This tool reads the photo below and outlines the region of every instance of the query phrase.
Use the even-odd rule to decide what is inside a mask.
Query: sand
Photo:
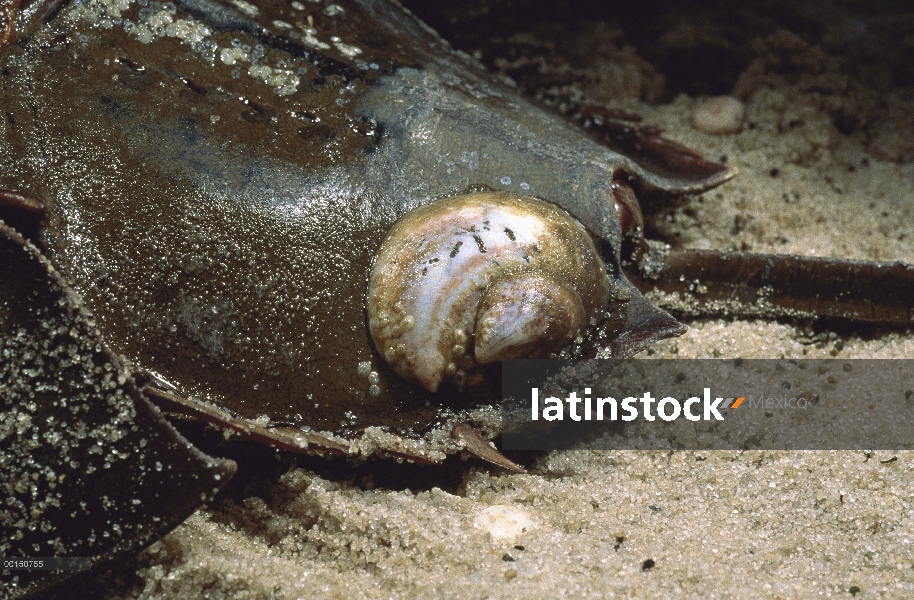
[[[512,475],[473,460],[451,457],[442,468],[372,463],[359,467],[337,460],[320,463],[256,449],[270,463],[260,475],[240,475],[230,488],[132,563],[104,578],[108,597],[274,599],[301,598],[713,598],[914,598],[914,452],[774,451],[569,451],[511,456],[528,467],[528,474]],[[583,96],[639,113],[670,138],[737,167],[740,175],[721,187],[655,214],[650,220],[654,233],[682,247],[914,262],[914,164],[908,144],[914,137],[910,88],[870,88],[850,70],[820,68],[810,56],[825,64],[843,50],[810,42],[782,23],[723,91],[745,102],[746,126],[736,135],[709,135],[692,127],[692,109],[706,96],[656,84],[659,70],[618,36],[603,36],[604,52],[577,69],[600,74],[577,88]],[[672,357],[900,358],[914,356],[912,332],[864,327],[818,336],[809,324],[707,319],[691,319],[685,336],[656,344],[645,355]],[[856,105],[862,124],[842,133],[837,114],[852,114]],[[617,93],[595,90],[601,78],[621,81]],[[618,31],[619,24],[607,23],[604,31]]]

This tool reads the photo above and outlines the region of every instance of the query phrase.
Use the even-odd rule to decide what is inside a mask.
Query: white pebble
[[[707,99],[700,102],[694,107],[692,114],[692,122],[695,128],[705,133],[719,135],[737,133],[741,131],[745,117],[745,108],[742,102],[735,98],[728,96],[720,96]]]
[[[508,505],[494,505],[486,508],[479,513],[474,522],[475,526],[489,533],[493,541],[497,543],[517,543],[523,534],[532,531],[535,527],[535,523],[531,515],[522,509]]]

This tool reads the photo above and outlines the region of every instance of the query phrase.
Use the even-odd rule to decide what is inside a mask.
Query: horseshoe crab
[[[583,353],[601,348],[624,357],[653,340],[682,331],[673,319],[650,305],[621,272],[623,234],[638,215],[627,184],[639,190],[691,193],[714,187],[734,174],[730,169],[703,160],[647,131],[630,131],[629,138],[640,146],[636,160],[605,148],[559,118],[533,106],[444,43],[396,5],[378,1],[284,6],[187,0],[177,4],[89,2],[67,6],[31,37],[8,47],[3,57],[5,200],[9,212],[44,204],[42,223],[33,236],[93,312],[104,341],[136,367],[144,393],[168,410],[204,417],[288,448],[387,453],[430,462],[479,438],[463,422],[484,422],[492,393],[461,394],[458,388],[433,395],[399,378],[386,368],[368,338],[363,305],[368,272],[383,236],[399,218],[438,199],[465,192],[494,190],[542,198],[566,209],[593,233],[625,305],[572,350]]]
[[[432,463],[462,446],[507,468],[518,468],[495,452],[466,421],[487,422],[493,391],[462,393],[457,385],[433,394],[397,377],[380,360],[366,329],[364,301],[368,272],[383,236],[393,223],[412,210],[456,193],[491,190],[541,198],[571,213],[596,239],[619,302],[575,352],[603,350],[627,356],[651,341],[681,331],[679,323],[643,299],[619,269],[623,228],[617,215],[638,210],[614,185],[623,178],[643,187],[681,193],[710,188],[734,175],[728,168],[694,159],[691,169],[657,173],[590,140],[567,122],[531,105],[445,43],[397,5],[374,1],[310,6],[210,2],[93,2],[53,3],[5,6],[2,88],[2,215],[40,245],[49,262],[12,230],[4,228],[5,252],[30,254],[41,265],[30,281],[44,293],[12,295],[23,309],[5,313],[4,331],[17,371],[4,375],[5,388],[36,371],[29,366],[33,356],[10,341],[40,304],[82,307],[60,319],[74,321],[124,377],[134,411],[144,411],[149,397],[167,411],[189,413],[286,448],[369,454],[375,451]],[[33,501],[29,520],[28,503],[3,515],[10,539],[5,554],[28,556],[49,540],[58,554],[77,551],[52,532],[67,525],[61,516],[43,522]],[[182,494],[182,510],[161,508],[133,520],[146,531],[123,544],[89,543],[96,564],[143,544],[183,518],[201,496],[192,487]],[[205,497],[232,473],[232,465],[203,458],[197,474]],[[117,484],[99,484],[111,494],[97,494],[86,472],[68,497],[79,504],[86,494],[112,498]],[[84,379],[100,376],[92,405],[102,402],[106,368],[100,363]],[[3,283],[8,289],[24,267],[6,262]],[[159,496],[151,476],[135,500]],[[4,409],[7,419],[27,418],[18,403]],[[9,500],[29,492],[6,478]],[[47,391],[59,404],[69,394],[53,386]],[[39,329],[38,345],[50,346],[55,338]],[[43,453],[42,468],[64,460]],[[37,406],[39,418],[67,427]],[[171,442],[180,438],[165,426],[156,425]],[[63,363],[38,359],[61,374]],[[35,436],[56,434],[35,424]],[[5,459],[16,459],[11,446],[4,446]],[[140,440],[127,445],[143,455]],[[148,457],[164,456],[155,444]]]
[[[65,273],[96,317],[105,340],[147,376],[149,393],[170,405],[234,424],[234,417],[272,427],[257,432],[293,447],[282,435],[304,427],[333,435],[307,435],[303,442],[337,451],[366,428],[385,427],[400,437],[426,431],[433,423],[456,422],[456,412],[492,397],[450,389],[431,395],[385,369],[365,332],[364,294],[368,271],[383,235],[403,214],[437,199],[475,188],[536,196],[563,207],[599,239],[611,279],[629,299],[595,338],[614,355],[628,355],[652,340],[681,331],[677,322],[645,301],[619,270],[622,231],[614,204],[613,183],[625,178],[649,188],[681,193],[707,189],[733,176],[732,169],[693,159],[698,168],[658,173],[593,142],[567,123],[529,104],[444,43],[399,7],[378,2],[291,7],[217,4],[190,0],[178,4],[116,5],[89,2],[68,6],[24,43],[6,48],[7,155],[17,157],[18,172],[6,174],[5,187],[35,195],[46,205],[39,238],[53,262]],[[420,448],[386,449],[435,461]],[[232,419],[212,415],[225,408]]]
[[[609,318],[592,321],[588,338],[575,341],[570,351],[628,356],[650,342],[683,331],[673,318],[649,304],[620,270],[622,238],[637,209],[619,182],[680,194],[707,189],[733,176],[733,170],[686,155],[687,167],[656,172],[593,141],[564,120],[534,106],[448,45],[396,4],[377,1],[279,5],[184,0],[178,3],[92,1],[63,6],[41,3],[8,12],[3,64],[2,209],[51,259],[45,268],[66,302],[80,303],[93,315],[86,318],[111,359],[132,367],[138,398],[152,398],[163,410],[194,415],[288,449],[369,454],[376,451],[431,463],[462,447],[513,470],[519,469],[494,451],[467,421],[486,426],[496,394],[491,389],[463,394],[457,385],[433,394],[395,375],[378,356],[366,329],[365,294],[368,273],[384,234],[401,216],[444,197],[488,190],[536,197],[563,208],[596,239],[616,301]],[[682,153],[654,136],[643,136],[644,146],[670,158]],[[8,245],[34,252],[19,236],[7,231]],[[3,279],[18,278],[18,268],[5,262]],[[31,550],[14,543],[4,552],[25,555]],[[21,317],[9,316],[10,332]],[[4,526],[17,529],[10,513]]]

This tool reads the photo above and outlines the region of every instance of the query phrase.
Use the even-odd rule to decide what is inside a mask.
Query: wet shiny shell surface
[[[336,431],[378,425],[421,429],[436,420],[444,403],[460,407],[488,399],[483,396],[434,397],[385,369],[367,334],[364,307],[367,276],[381,239],[396,220],[416,207],[475,186],[535,196],[564,207],[601,240],[611,277],[627,284],[616,266],[621,235],[612,202],[611,180],[623,171],[654,187],[688,191],[694,183],[663,179],[588,139],[565,122],[530,105],[455,52],[398,6],[378,1],[297,4],[188,2],[178,4],[90,2],[66,6],[39,33],[6,51],[2,59],[2,101],[9,116],[0,125],[1,184],[37,194],[48,208],[42,235],[48,253],[84,298],[108,343],[167,390],[219,404],[242,416]],[[360,365],[367,361],[378,374],[379,397],[370,397]]]
[[[434,391],[445,381],[467,388],[479,388],[487,377],[480,370],[481,365],[511,358],[543,358],[568,345],[576,336],[583,335],[590,320],[602,322],[609,307],[609,278],[589,235],[577,221],[553,204],[505,193],[477,193],[441,199],[408,213],[393,226],[381,246],[369,279],[367,309],[370,333],[382,357],[397,373]]]

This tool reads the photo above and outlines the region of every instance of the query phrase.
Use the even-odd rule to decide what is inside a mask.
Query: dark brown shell
[[[610,275],[631,289],[632,298],[604,344],[619,356],[680,330],[677,323],[642,299],[618,268],[621,233],[613,203],[612,182],[624,176],[641,186],[685,193],[711,187],[733,175],[724,168],[692,178],[687,171],[658,174],[596,143],[562,119],[529,104],[440,39],[396,4],[372,0],[306,5],[304,11],[264,2],[245,10],[207,0],[188,0],[105,12],[101,3],[65,7],[46,28],[3,54],[2,103],[9,116],[0,139],[0,153],[11,167],[1,175],[5,187],[34,193],[45,203],[47,216],[41,235],[49,254],[93,311],[106,341],[166,390],[225,406],[238,416],[350,433],[372,424],[419,431],[441,418],[444,404],[467,406],[495,398],[476,395],[431,395],[388,372],[369,341],[363,312],[367,274],[380,240],[393,222],[413,208],[474,187],[523,193],[562,205],[601,240]],[[369,380],[359,376],[359,364],[367,361],[380,377],[381,397],[368,397]],[[226,64],[222,51],[240,47],[256,63]]]
[[[0,261],[4,276],[0,278],[0,499],[0,554],[6,558],[83,557],[85,568],[96,568],[115,558],[132,554],[176,527],[227,482],[235,472],[235,463],[208,457],[186,442],[139,393],[130,371],[98,338],[95,325],[62,279],[37,249],[0,221]],[[15,598],[75,575],[80,571],[39,571],[11,570],[3,574],[3,598]]]

